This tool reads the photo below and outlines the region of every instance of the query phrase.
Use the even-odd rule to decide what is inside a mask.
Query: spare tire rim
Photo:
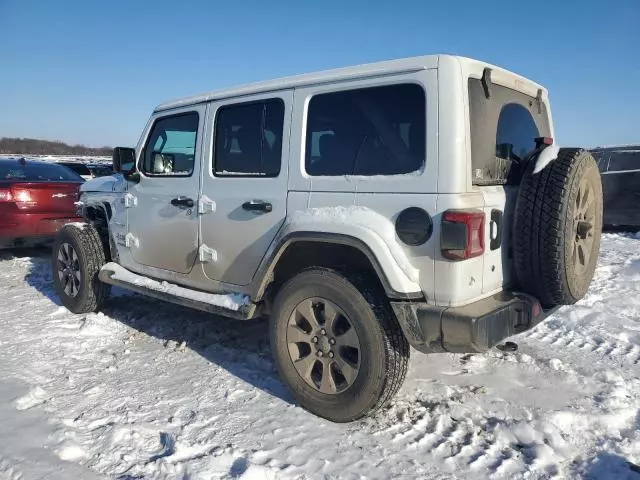
[[[295,369],[302,379],[315,390],[325,394],[335,394],[343,392],[355,382],[359,371],[361,362],[359,337],[351,321],[344,311],[334,303],[324,298],[314,297],[300,301],[290,316],[287,326],[286,338],[289,355]]]
[[[585,177],[579,185],[574,212],[574,229],[575,235],[572,247],[572,259],[575,270],[579,275],[589,267],[594,244],[594,228],[596,219],[595,198],[595,194],[593,186]]]
[[[59,281],[66,295],[70,297],[74,298],[78,295],[81,281],[81,275],[78,255],[73,247],[68,243],[62,243],[59,248],[57,258],[57,268]]]

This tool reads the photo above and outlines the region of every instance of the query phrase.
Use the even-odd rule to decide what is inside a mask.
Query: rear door
[[[157,113],[152,119],[144,142],[138,154],[139,183],[128,182],[128,221],[130,238],[129,242],[133,259],[138,264],[171,272],[190,273],[198,253],[198,230],[197,207],[199,185],[201,148],[206,112],[205,105],[196,105],[173,111]]]
[[[536,99],[516,90],[496,84],[491,85],[488,99],[480,79],[469,79],[469,100],[472,170],[472,180],[474,187],[480,190],[484,198],[485,226],[485,250],[482,292],[488,295],[514,283],[513,253],[511,247],[511,229],[521,171],[518,163],[535,148],[535,137],[552,136],[547,104],[544,99],[538,103]]]
[[[210,107],[210,119],[214,129],[207,129],[212,137],[206,140],[208,151],[202,178],[202,211],[200,215],[204,274],[210,279],[233,285],[245,285],[250,283],[262,259],[286,217],[289,139],[293,94],[292,89],[271,93],[213,102]]]

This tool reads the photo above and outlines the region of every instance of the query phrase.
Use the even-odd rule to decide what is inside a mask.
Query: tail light
[[[444,212],[441,231],[441,250],[444,257],[451,260],[463,260],[480,256],[484,254],[484,232],[485,216],[484,212],[475,210],[449,210]]]
[[[19,209],[27,209],[36,206],[37,202],[32,198],[30,192],[27,190],[13,187],[11,188],[4,188],[0,189],[0,203],[15,203]]]
[[[3,203],[12,202],[13,200],[12,194],[10,189],[4,188],[0,188],[0,203]]]

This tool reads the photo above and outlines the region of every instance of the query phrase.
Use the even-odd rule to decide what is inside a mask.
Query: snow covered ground
[[[515,354],[492,351],[482,355],[423,355],[413,352],[408,380],[392,404],[374,418],[340,426],[323,421],[296,406],[277,376],[270,356],[265,322],[234,322],[119,291],[102,314],[73,315],[60,306],[50,286],[51,274],[46,251],[0,252],[0,479],[112,479],[309,478],[388,478],[402,476],[426,478],[583,478],[639,479],[640,449],[640,236],[605,234],[599,267],[589,295],[574,308],[563,309],[533,330],[517,338],[520,348]]]

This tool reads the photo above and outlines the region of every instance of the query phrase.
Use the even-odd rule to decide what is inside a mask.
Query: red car
[[[22,159],[0,159],[0,248],[27,246],[46,243],[52,240],[55,234],[64,224],[75,221],[82,221],[77,216],[75,204],[79,196],[79,189],[84,180],[74,172],[62,165]]]

